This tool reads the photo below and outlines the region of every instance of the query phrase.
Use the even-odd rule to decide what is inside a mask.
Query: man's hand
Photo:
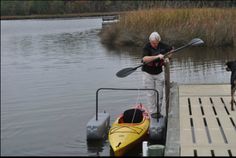
[[[155,56],[157,60],[159,57],[159,59],[163,59],[164,57],[164,55],[162,54],[157,55]]]
[[[168,63],[169,62],[169,58],[165,58],[164,63]]]
[[[171,48],[173,49],[168,52],[169,54],[164,58],[170,58],[171,60],[171,56],[174,54],[172,54],[174,51],[174,47]]]

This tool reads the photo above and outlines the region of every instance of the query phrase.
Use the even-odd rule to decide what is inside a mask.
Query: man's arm
[[[151,56],[144,56],[142,59],[143,62],[145,63],[153,61],[159,58],[159,59],[163,59],[164,57],[164,55],[160,54],[159,55]]]

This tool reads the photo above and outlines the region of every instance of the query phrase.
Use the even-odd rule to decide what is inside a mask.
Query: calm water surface
[[[142,75],[140,69],[125,78],[116,78],[115,73],[121,69],[127,67],[133,67],[140,64],[140,54],[141,50],[133,49],[129,50],[123,49],[116,50],[107,48],[101,44],[98,34],[102,27],[102,18],[87,18],[85,19],[21,20],[1,21],[1,155],[8,156],[12,156],[16,155],[21,156],[33,155],[38,156],[50,156],[54,155],[63,156],[94,156],[98,155],[103,156],[108,156],[111,154],[109,144],[107,140],[99,142],[86,142],[86,124],[95,114],[95,96],[97,88],[106,87],[137,88],[142,88]],[[229,83],[230,73],[225,71],[224,63],[228,60],[236,59],[236,53],[234,49],[224,49],[188,48],[174,55],[170,65],[171,69],[171,81],[177,82],[181,84],[190,83]],[[118,114],[139,101],[143,101],[142,92],[127,92],[103,92],[99,97],[99,111],[106,110],[111,116],[111,123],[115,119]],[[139,155],[141,151],[137,149],[134,154]]]

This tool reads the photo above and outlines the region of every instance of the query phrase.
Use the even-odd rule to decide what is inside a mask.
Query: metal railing
[[[156,104],[157,108],[157,115],[159,112],[159,94],[157,90],[155,89],[146,89],[132,88],[99,88],[98,90],[97,88],[96,95],[96,122],[98,119],[98,95],[99,91],[104,90],[121,90],[136,91],[141,91],[139,90],[143,91],[142,90],[144,91],[151,90],[155,92],[156,92],[157,96],[157,103],[156,101],[157,105]]]

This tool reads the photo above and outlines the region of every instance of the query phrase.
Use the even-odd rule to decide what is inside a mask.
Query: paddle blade
[[[195,38],[193,39],[189,42],[189,46],[190,45],[196,46],[204,43],[204,41],[199,38]]]
[[[137,68],[125,68],[121,70],[116,73],[116,76],[122,78],[127,76],[134,72],[136,69]]]

